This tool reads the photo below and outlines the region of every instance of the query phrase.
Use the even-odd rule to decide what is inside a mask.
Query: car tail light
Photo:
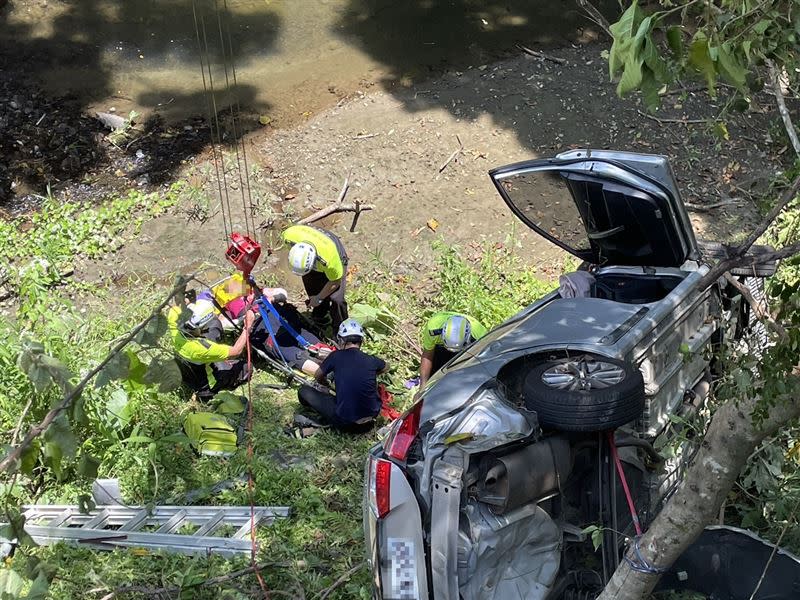
[[[371,508],[378,518],[382,518],[390,512],[391,474],[392,463],[387,460],[374,458],[370,458],[369,477],[369,491]]]
[[[419,431],[420,420],[420,416],[422,408],[422,401],[419,401],[398,419],[399,423],[394,426],[384,442],[384,447],[388,456],[402,461],[406,460],[410,448]]]

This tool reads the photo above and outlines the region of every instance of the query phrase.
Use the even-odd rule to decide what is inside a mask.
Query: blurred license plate
[[[416,569],[416,560],[413,540],[406,538],[388,538],[388,552],[390,564],[390,598],[398,600],[418,600]]]

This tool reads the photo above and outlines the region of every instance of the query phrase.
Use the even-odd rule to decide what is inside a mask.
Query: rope
[[[608,440],[612,456],[622,485],[626,500],[633,522],[637,537],[642,535],[642,530],[641,525],[626,478],[624,473],[615,442],[613,429],[607,432]],[[612,489],[612,494],[614,493]]]
[[[244,169],[250,212],[250,218],[254,234],[256,230],[254,218],[252,211],[253,207],[252,191],[250,183],[248,163],[246,153],[246,145],[243,137],[241,140],[242,152],[242,157],[244,165]],[[235,63],[233,59],[233,55],[232,38],[230,32],[230,16],[226,22],[229,46],[229,55],[231,58],[231,66],[234,88],[238,88],[238,84],[237,79]],[[238,94],[234,94],[237,113],[241,116],[241,109]],[[227,0],[223,0],[225,10],[226,14],[230,15],[228,8]]]
[[[251,566],[252,567],[265,598],[269,599],[270,594],[256,561],[257,543],[255,529],[255,499],[254,480],[252,467],[254,455],[252,440],[253,420],[252,371],[252,355],[249,331],[246,334],[246,344],[248,379],[247,383],[248,389],[247,423],[248,439],[247,449],[248,477],[248,495],[250,506]],[[247,304],[245,310],[245,316],[250,309],[251,304]]]
[[[208,55],[208,47],[206,42],[204,52],[200,34],[195,0],[192,0],[192,10],[199,55],[204,94],[207,101],[207,106],[212,157],[216,173],[225,238],[229,238],[229,233],[227,220],[225,216],[224,201],[224,194],[222,184],[222,179],[219,166],[220,162],[223,162],[223,174],[224,172],[224,161],[218,160],[217,155],[222,150],[218,150],[214,137],[214,120],[215,114],[212,103],[213,91],[213,84],[211,94],[209,94],[205,72],[207,63],[210,77],[210,61]],[[205,31],[205,24],[203,19],[203,39],[206,40]]]
[[[624,557],[625,562],[629,565],[632,570],[642,573],[652,575],[662,574],[668,572],[669,569],[658,567],[647,561],[647,559],[642,555],[640,544],[641,535],[637,535],[634,539],[631,548],[634,554],[633,558],[626,553]]]
[[[236,121],[237,117],[235,113],[233,100],[229,100],[229,105],[237,166],[241,194],[244,223],[247,234],[250,235],[251,229],[248,220],[247,200],[245,194],[244,183],[242,175],[242,166],[240,158],[239,145],[239,137],[236,125]],[[230,98],[231,94],[230,82],[228,72],[228,57],[226,53],[223,33],[222,20],[219,9],[218,0],[214,0],[214,4],[220,39],[220,47],[222,55],[222,62],[224,71],[226,95]],[[232,52],[232,44],[230,34],[230,29],[228,22],[230,17],[227,13],[227,5],[225,5],[226,17],[226,27],[228,35],[228,45],[231,52],[231,64],[233,63]]]

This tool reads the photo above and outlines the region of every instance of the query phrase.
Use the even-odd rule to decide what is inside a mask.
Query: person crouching
[[[381,409],[381,402],[378,391],[377,376],[388,371],[387,363],[380,358],[364,353],[361,349],[364,337],[363,327],[354,319],[350,318],[342,322],[338,329],[338,336],[340,349],[330,354],[322,363],[315,376],[316,381],[323,386],[330,386],[328,376],[332,375],[335,388],[335,395],[307,385],[302,385],[298,392],[299,401],[303,406],[312,409],[320,415],[320,422],[341,431],[353,433],[362,433],[370,430]]]

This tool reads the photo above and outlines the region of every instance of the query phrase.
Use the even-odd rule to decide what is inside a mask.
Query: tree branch
[[[788,334],[784,327],[772,318],[767,311],[765,306],[756,300],[748,288],[734,277],[728,273],[724,273],[723,277],[740,292],[743,297],[750,305],[755,312],[758,319],[763,321],[771,329],[785,342],[788,338]]]
[[[35,438],[42,434],[61,412],[67,409],[79,397],[86,386],[114,357],[120,353],[149,322],[159,314],[162,309],[170,303],[177,293],[184,289],[188,278],[180,277],[167,298],[155,308],[150,316],[140,323],[118,342],[112,349],[103,361],[87,373],[73,389],[66,393],[60,403],[48,412],[40,423],[31,428],[18,446],[14,447],[0,462],[0,472],[7,472],[20,459],[22,454]]]
[[[607,19],[602,15],[598,9],[587,0],[576,0],[577,3],[595,24],[597,24],[609,37],[613,39],[613,36],[610,29],[610,25]]]
[[[339,194],[335,202],[325,208],[321,209],[297,222],[300,224],[308,224],[319,220],[335,212],[339,211],[346,196],[349,189],[349,175],[346,176]]]
[[[770,82],[775,96],[778,107],[785,129],[796,155],[800,156],[800,141],[796,130],[792,122],[791,117],[785,103],[783,92],[780,82],[780,76],[775,65],[770,59],[766,59],[770,78]]]

